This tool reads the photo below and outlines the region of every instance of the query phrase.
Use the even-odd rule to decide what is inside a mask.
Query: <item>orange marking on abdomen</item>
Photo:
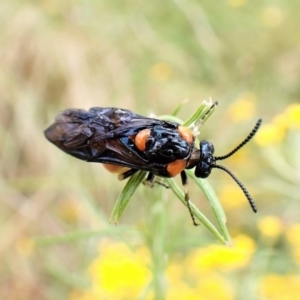
[[[177,160],[173,162],[168,164],[167,167],[167,171],[171,177],[173,177],[177,175],[182,172],[185,168],[187,164],[187,160]]]
[[[149,129],[145,129],[141,131],[136,135],[135,140],[134,142],[136,146],[140,151],[144,151],[146,148],[146,142],[150,134],[151,130]]]
[[[121,166],[111,164],[103,163],[104,168],[108,170],[110,172],[114,173],[121,174],[127,171],[128,169],[129,171],[129,168]]]
[[[194,137],[190,130],[187,127],[183,126],[178,126],[178,131],[181,136],[187,143],[192,144],[194,141]]]

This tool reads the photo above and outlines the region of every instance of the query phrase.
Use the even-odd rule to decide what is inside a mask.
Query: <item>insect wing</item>
[[[136,114],[129,110],[116,108],[99,108],[92,108],[88,111],[94,114],[94,118],[91,120],[91,124],[96,130],[94,137],[94,141],[99,141],[107,139],[115,138],[128,137],[136,134],[142,130],[147,128],[151,128],[157,125],[162,125],[167,128],[171,128],[176,129],[178,125],[174,123],[146,117]]]
[[[87,161],[111,163],[128,167],[144,169],[148,167],[148,162],[139,155],[134,148],[133,142],[129,138],[144,129],[163,124],[167,127],[176,128],[175,124],[151,118],[147,118],[136,114],[128,110],[116,108],[97,108],[92,108],[88,111],[76,109],[70,109],[63,112],[55,118],[55,123],[45,130],[45,135],[48,140],[65,152],[80,159]]]

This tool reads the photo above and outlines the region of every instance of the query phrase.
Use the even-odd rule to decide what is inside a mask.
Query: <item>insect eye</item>
[[[210,164],[208,164],[205,162],[198,162],[200,163],[196,166],[195,171],[195,176],[199,178],[206,178],[210,175],[211,171],[212,168]]]

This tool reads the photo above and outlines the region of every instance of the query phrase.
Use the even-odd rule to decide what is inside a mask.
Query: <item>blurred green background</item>
[[[300,35],[299,0],[258,1],[237,0],[217,1],[176,0],[164,1],[74,1],[66,0],[22,1],[13,0],[0,2],[0,225],[0,299],[93,299],[256,299],[300,299],[300,228],[299,205],[300,165]],[[169,114],[186,98],[178,117],[184,120],[194,112],[203,100],[219,101],[219,107],[201,130],[201,138],[214,142],[217,155],[222,155],[233,149],[249,132],[259,117],[263,117],[265,125],[255,140],[233,157],[223,162],[247,187],[257,204],[259,213],[253,214],[241,191],[224,172],[214,171],[208,180],[218,195],[228,217],[228,227],[234,242],[233,248],[221,246],[203,226],[194,227],[187,210],[170,191],[158,186],[151,189],[140,186],[130,202],[118,226],[109,224],[109,217],[115,202],[125,184],[96,164],[89,164],[65,155],[44,138],[43,131],[60,111],[70,107],[87,109],[93,106],[114,106],[130,109],[140,114]],[[209,219],[214,220],[214,216],[201,191],[192,182],[189,187],[192,201]]]

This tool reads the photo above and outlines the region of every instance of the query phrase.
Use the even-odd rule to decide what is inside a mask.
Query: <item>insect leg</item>
[[[152,187],[155,181],[155,176],[153,172],[149,172],[145,181],[144,182],[145,185],[149,187]]]
[[[192,212],[190,205],[188,190],[188,179],[187,175],[185,171],[183,171],[179,174],[181,175],[181,179],[184,190],[185,200],[189,211],[194,225],[197,226],[199,226],[198,225],[195,220],[195,218]]]
[[[160,177],[157,177],[153,174],[155,173],[149,172],[147,177],[145,181],[144,182],[145,185],[149,187],[152,187],[154,184],[155,183],[165,187],[165,188],[169,188],[169,186],[165,183],[163,181]]]
[[[131,169],[127,171],[118,175],[118,179],[121,180],[127,179],[129,177],[135,174],[138,170],[136,169]]]
[[[169,187],[170,189],[169,185],[164,182],[162,178],[158,177],[155,178],[155,183],[160,185],[168,189]]]

